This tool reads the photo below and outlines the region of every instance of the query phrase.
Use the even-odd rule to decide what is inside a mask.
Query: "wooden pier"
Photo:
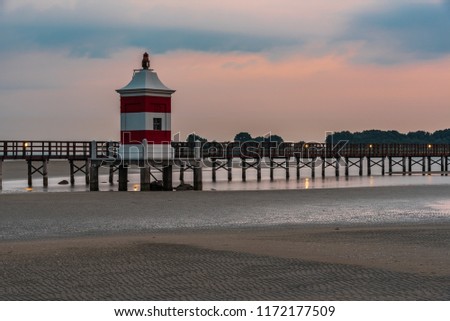
[[[342,174],[348,178],[351,168],[356,168],[359,175],[372,175],[373,168],[379,168],[382,175],[448,175],[450,151],[450,144],[344,144],[297,143],[251,142],[205,142],[201,143],[173,142],[174,158],[164,161],[157,161],[150,159],[130,160],[124,159],[118,154],[119,142],[73,141],[0,141],[0,190],[2,186],[2,166],[4,160],[25,160],[28,171],[28,186],[31,187],[33,174],[40,174],[43,179],[43,186],[48,188],[48,162],[52,160],[67,160],[69,165],[69,177],[71,186],[75,184],[74,175],[79,172],[83,173],[91,191],[99,191],[99,167],[109,168],[109,183],[114,185],[114,173],[118,171],[118,191],[128,190],[128,170],[131,165],[140,168],[140,187],[142,191],[152,190],[151,179],[156,180],[151,171],[156,170],[162,173],[161,186],[163,190],[173,190],[172,181],[173,167],[179,169],[180,181],[184,184],[184,173],[188,170],[193,170],[193,188],[201,191],[203,183],[203,167],[212,167],[212,181],[217,181],[217,171],[222,170],[227,172],[228,181],[233,181],[233,166],[237,165],[236,159],[242,172],[242,180],[247,181],[247,171],[256,171],[256,180],[262,181],[262,168],[268,168],[271,181],[275,171],[284,171],[286,180],[291,178],[291,171],[295,169],[296,179],[301,179],[301,169],[310,171],[308,177],[315,178],[317,169],[325,178],[328,168],[333,169],[333,175],[338,177]]]

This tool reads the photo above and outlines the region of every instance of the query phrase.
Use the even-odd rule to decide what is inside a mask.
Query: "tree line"
[[[380,130],[368,130],[360,132],[354,132],[346,131],[336,132],[327,136],[326,141],[327,143],[343,141],[348,141],[349,143],[362,144],[372,143],[379,144],[399,143],[422,144],[450,144],[450,129],[446,129],[444,130],[439,130],[432,133],[424,131],[419,131],[403,133],[393,130],[384,131]]]
[[[403,133],[393,130],[389,130],[385,131],[372,129],[359,132],[342,131],[331,134],[326,137],[326,143],[336,143],[340,141],[348,141],[349,143],[362,144],[372,143],[377,144],[402,143],[421,144],[450,144],[450,129],[440,130],[433,132],[419,131]],[[238,142],[247,142],[251,141],[258,142],[276,142],[281,143],[285,141],[281,136],[277,135],[258,136],[254,137],[248,132],[241,132],[236,134],[233,141]],[[202,142],[206,142],[209,140],[196,134],[190,134],[185,141],[192,142],[198,141]]]

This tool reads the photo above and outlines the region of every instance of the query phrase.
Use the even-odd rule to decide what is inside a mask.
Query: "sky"
[[[370,129],[395,130],[406,132],[420,130],[431,131],[450,128],[450,0],[313,0],[249,0],[245,1],[193,0],[64,0],[0,0],[0,140],[120,140],[119,95],[114,91],[124,86],[131,80],[133,69],[139,68],[143,51],[150,52],[151,64],[165,85],[174,89],[172,113],[172,133],[180,133],[182,138],[193,132],[212,140],[232,140],[237,132],[246,131],[255,136],[278,134],[288,141],[323,141],[327,132],[346,130],[359,131]]]

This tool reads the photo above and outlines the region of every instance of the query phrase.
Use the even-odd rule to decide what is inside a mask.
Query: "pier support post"
[[[231,182],[232,180],[232,174],[233,162],[232,164],[233,159],[231,158],[230,157],[227,161],[227,171],[228,181]]]
[[[122,163],[119,167],[119,191],[127,191],[128,189],[128,165],[122,165]]]
[[[89,181],[90,191],[99,191],[99,164],[98,164],[95,162],[91,161],[90,167],[89,169],[90,179]]]
[[[110,165],[109,168],[109,183],[110,185],[114,185],[114,165]]]
[[[28,181],[28,187],[31,188],[32,186],[32,162],[33,161],[29,160],[27,162],[28,167],[27,171]]]
[[[424,157],[422,157],[422,175],[425,176],[426,168],[426,158]]]
[[[270,158],[270,180],[273,181],[274,179],[274,162],[272,158]]]
[[[431,156],[428,156],[428,173],[429,171],[428,175],[431,175],[432,164],[432,160]]]
[[[392,176],[393,167],[392,162],[392,158],[390,155],[388,158],[388,162],[389,170],[388,168],[389,174],[389,176]]]
[[[89,164],[89,160],[86,160],[85,163],[85,181],[86,185],[89,185],[89,169],[90,165]]]
[[[151,184],[150,186],[151,181],[150,168],[149,164],[146,161],[140,169],[140,191],[150,191],[151,189]]]
[[[173,190],[172,177],[172,166],[173,165],[169,164],[163,167],[163,189],[166,191],[171,191]]]
[[[445,172],[445,176],[448,176],[448,156],[445,156],[444,158],[445,166],[444,168]]]
[[[314,179],[315,179],[315,166],[316,160],[315,158],[310,160],[312,161],[310,162],[311,166],[311,178]]]
[[[383,155],[381,162],[381,170],[382,176],[385,176],[385,158]]]
[[[75,185],[74,170],[74,162],[73,160],[69,160],[70,174],[70,182],[71,186],[74,186]]]
[[[371,171],[371,157],[367,157],[367,176],[371,176],[372,172]]]
[[[4,160],[0,159],[0,190],[2,190],[2,181],[3,165],[3,161]]]
[[[412,158],[410,155],[408,158],[408,175],[411,176],[412,174]]]
[[[261,172],[261,163],[262,161],[260,157],[257,161],[258,161],[256,168],[257,172],[257,181],[260,182],[262,177]]]
[[[440,163],[441,167],[441,176],[444,176],[445,169],[444,160],[444,156],[441,156],[441,165]]]
[[[300,180],[300,158],[298,157],[296,157],[296,176],[297,180]]]
[[[405,155],[402,159],[402,175],[405,176],[406,174],[406,159]]]
[[[202,162],[200,161],[196,161],[193,169],[194,183],[194,190],[196,190],[198,191],[203,189],[202,178]]]
[[[216,182],[216,169],[217,171],[216,167],[217,163],[216,165],[216,159],[212,159],[212,181],[215,182]]]
[[[242,176],[242,181],[245,182],[246,180],[246,167],[247,163],[246,163],[245,159],[241,159]]]
[[[348,177],[349,175],[349,158],[347,157],[345,157],[345,176]]]
[[[42,173],[43,177],[43,187],[47,188],[48,186],[48,160],[44,159],[43,162],[43,167],[42,165],[43,171]]]
[[[322,157],[321,159],[322,163],[322,167],[321,174],[322,178],[325,178],[326,161],[326,158]]]
[[[286,180],[289,180],[290,178],[289,164],[289,160],[291,160],[287,157],[286,156],[286,161],[285,165],[286,171]]]
[[[335,159],[335,176],[338,177],[340,176],[340,158],[338,157],[336,158]]]
[[[363,176],[363,157],[360,157],[359,164],[359,176]]]
[[[179,174],[179,179],[181,184],[184,184],[184,179],[185,163],[183,162],[180,163]]]

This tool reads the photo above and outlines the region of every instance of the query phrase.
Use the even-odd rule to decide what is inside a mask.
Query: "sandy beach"
[[[448,252],[450,245],[450,221],[445,203],[450,191],[450,186],[411,186],[399,187],[289,191],[149,193],[41,193],[0,195],[1,212],[0,272],[0,300],[446,300],[450,299],[450,259]],[[321,212],[332,207],[363,212],[370,203],[378,212],[394,213],[394,209],[403,209],[403,216],[413,215],[415,220],[402,219],[401,215],[391,222],[371,220],[365,223],[330,219],[326,221],[295,221],[287,214],[295,210],[298,217],[307,217],[301,210]],[[270,216],[281,215],[278,221],[249,224],[245,217],[254,219],[253,212],[264,216],[264,209]],[[208,216],[217,222],[194,226]],[[193,216],[195,220],[173,221],[184,216]],[[227,215],[237,224],[228,224],[222,217]],[[417,208],[419,215],[408,208],[410,202]],[[164,217],[173,224],[160,225]],[[434,209],[425,204],[438,204],[438,210]],[[425,203],[413,203],[418,198]]]

